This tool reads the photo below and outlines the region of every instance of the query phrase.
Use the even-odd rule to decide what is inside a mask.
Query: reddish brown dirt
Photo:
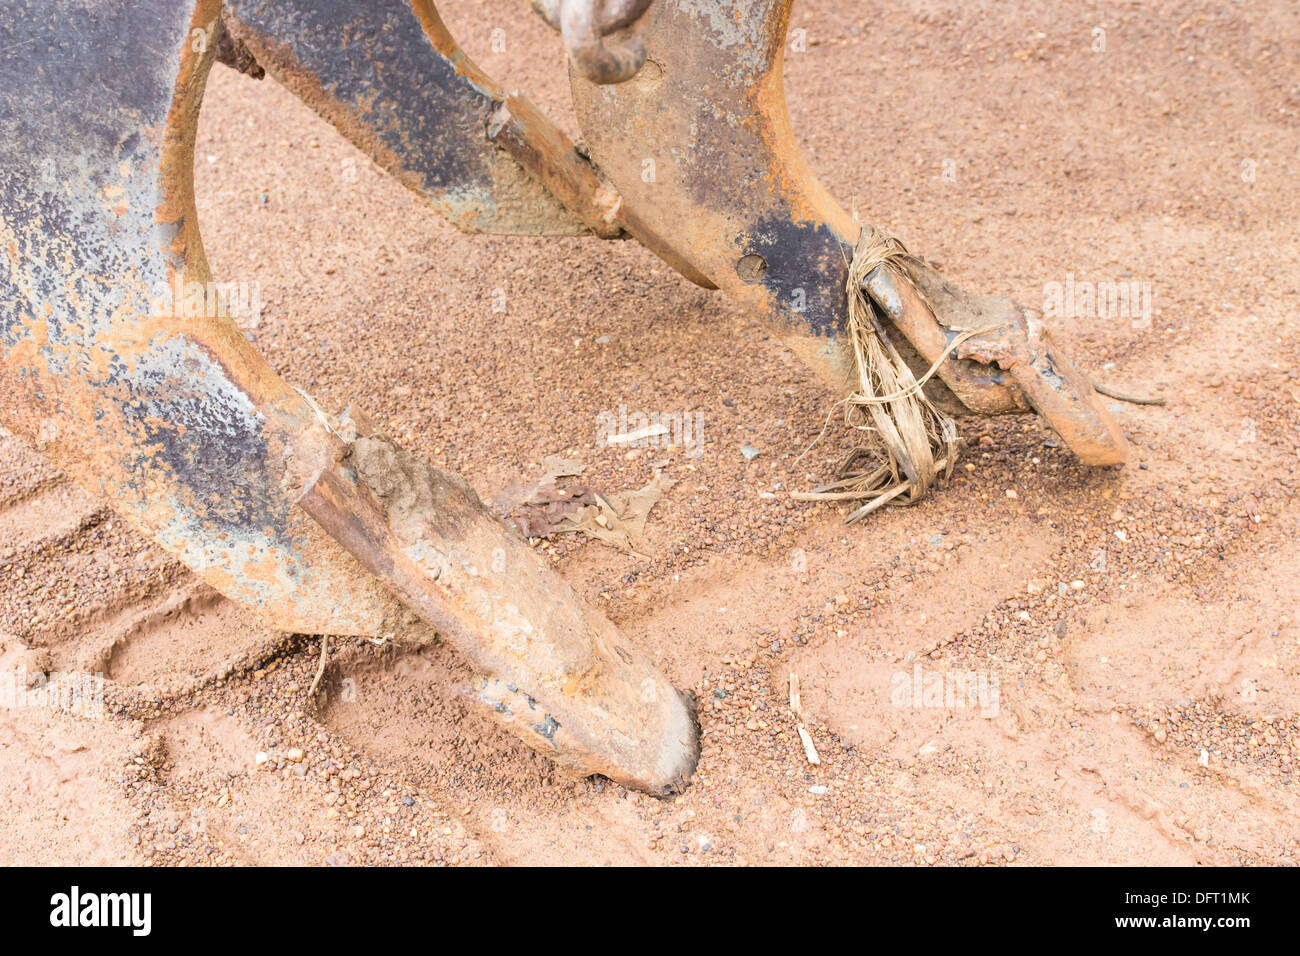
[[[1150,281],[1156,313],[1146,329],[1123,318],[1058,318],[1052,325],[1080,363],[1110,382],[1167,396],[1167,407],[1117,407],[1136,454],[1124,470],[1083,469],[1033,420],[963,421],[964,459],[953,481],[930,501],[845,528],[839,508],[791,503],[786,493],[823,479],[850,439],[836,431],[801,460],[834,398],[754,318],[688,284],[635,244],[464,236],[440,221],[280,88],[217,69],[205,104],[196,173],[205,241],[217,276],[261,284],[266,315],[249,333],[282,373],[335,410],[356,400],[412,450],[463,473],[485,494],[536,474],[545,454],[583,457],[598,489],[644,485],[657,458],[680,482],[651,515],[648,562],[572,538],[548,547],[564,575],[700,698],[705,750],[694,786],[665,803],[596,780],[568,781],[456,696],[470,672],[446,645],[411,654],[337,641],[322,708],[307,703],[320,641],[268,633],[137,536],[12,437],[0,437],[0,641],[5,671],[105,669],[111,716],[97,721],[33,706],[0,713],[0,862],[325,863],[1295,863],[1300,655],[1297,479],[1300,144],[1300,11],[1289,2],[997,3],[924,2],[843,4],[812,0],[794,11],[809,48],[790,55],[785,75],[797,133],[829,189],[971,288],[1041,303],[1047,282]],[[572,128],[558,42],[515,0],[439,4],[471,55]],[[702,411],[709,444],[698,460],[675,451],[598,448],[598,413],[621,406],[648,412]],[[898,696],[945,672],[996,685],[995,707]],[[794,670],[821,765],[807,763],[785,695]],[[492,28],[505,29],[506,52],[491,52]]]

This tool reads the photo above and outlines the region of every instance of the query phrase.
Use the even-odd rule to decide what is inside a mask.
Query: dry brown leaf
[[[649,513],[658,502],[677,482],[657,471],[651,481],[640,489],[616,493],[609,496],[609,503],[628,526],[636,538],[642,538]]]
[[[654,478],[643,488],[610,495],[607,499],[595,494],[595,502],[569,515],[567,526],[558,528],[562,532],[576,532],[585,534],[618,549],[643,558],[650,557],[644,538],[646,522],[651,509],[677,482],[656,471]]]
[[[552,455],[544,458],[542,478],[532,482],[514,482],[489,497],[490,503],[501,513],[519,512],[514,521],[527,537],[545,537],[554,532],[565,517],[580,508],[595,501],[589,487],[581,486],[570,489],[560,489],[556,483],[562,479],[581,475],[586,467],[583,461]]]
[[[543,538],[560,531],[566,530],[572,516],[577,512],[596,503],[597,497],[591,489],[584,485],[569,489],[561,489],[552,483],[534,487],[529,498],[516,506],[515,522],[526,537]]]

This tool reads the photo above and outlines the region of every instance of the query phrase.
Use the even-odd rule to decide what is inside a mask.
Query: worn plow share
[[[482,675],[472,693],[506,726],[563,766],[660,795],[680,791],[693,772],[700,746],[692,705],[641,652],[484,506],[462,479],[414,458],[371,428],[358,410],[333,416],[273,371],[227,316],[180,316],[165,291],[212,282],[197,224],[192,182],[193,144],[205,82],[214,58],[247,72],[269,73],[457,227],[471,232],[637,239],[689,279],[772,319],[806,360],[833,371],[845,315],[847,262],[861,227],[823,190],[794,141],[781,86],[790,0],[535,0],[536,11],[563,35],[584,145],[580,151],[522,96],[502,89],[461,52],[428,0],[0,0],[0,422],[39,443],[50,457],[215,588],[283,631],[404,638],[415,614],[462,651]],[[865,280],[895,345],[918,372],[944,358],[926,392],[945,410],[987,414],[1038,411],[1089,464],[1122,462],[1125,442],[1088,382],[1053,346],[1035,317],[1008,300],[967,297],[919,261],[906,278],[884,265]],[[952,346],[958,330],[987,324],[992,315],[1001,331]],[[654,184],[641,180],[643,157],[658,157]]]

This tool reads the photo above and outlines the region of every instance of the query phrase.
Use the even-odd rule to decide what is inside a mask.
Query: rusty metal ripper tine
[[[124,0],[85,8],[79,0],[46,0],[37,16],[7,20],[0,29],[25,32],[31,45],[73,53],[56,71],[32,71],[18,58],[0,59],[0,420],[22,435],[55,434],[46,451],[115,509],[229,598],[256,609],[282,630],[429,640],[403,605],[441,633],[479,672],[474,693],[479,705],[527,744],[578,774],[601,773],[629,787],[664,796],[683,789],[699,756],[699,734],[690,700],[598,610],[585,603],[537,551],[484,507],[460,478],[427,466],[378,436],[351,437],[363,426],[330,419],[311,399],[280,377],[252,347],[222,303],[179,313],[169,288],[213,285],[197,224],[191,174],[200,102],[217,44],[194,40],[216,37],[220,0]],[[52,109],[86,88],[97,92],[87,109]]]

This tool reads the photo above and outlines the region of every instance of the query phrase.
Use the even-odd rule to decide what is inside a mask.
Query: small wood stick
[[[329,635],[322,635],[322,641],[321,654],[317,671],[309,691],[309,698],[315,697],[325,672],[328,657],[329,647]]]
[[[810,764],[820,764],[820,758],[810,734],[804,727],[803,722],[804,717],[801,702],[797,674],[792,670],[789,674],[789,700],[791,709],[797,720],[796,728],[805,752],[806,758]]]

